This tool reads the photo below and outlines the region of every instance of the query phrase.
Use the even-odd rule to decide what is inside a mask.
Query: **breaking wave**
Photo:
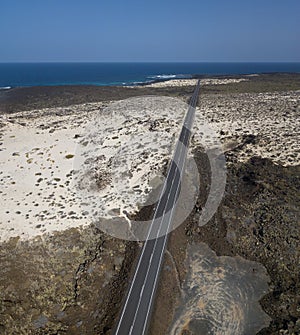
[[[187,79],[192,77],[192,75],[188,74],[161,74],[159,75],[153,75],[146,77],[148,78],[156,80],[160,80],[177,79]]]

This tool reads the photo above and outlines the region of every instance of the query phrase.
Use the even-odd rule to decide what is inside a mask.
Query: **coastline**
[[[287,73],[296,72],[300,73],[300,63],[294,62],[287,63],[249,62],[233,62],[229,63],[207,62],[181,62],[175,63],[161,62],[149,63],[145,62],[115,63],[57,63],[0,63],[0,71],[2,75],[0,79],[0,87],[10,86],[15,87],[28,86],[64,84],[68,85],[72,84],[77,85],[124,85],[135,84],[167,79],[186,79],[192,77],[194,73],[204,77],[211,77],[219,75],[225,76],[258,73],[262,74],[267,73]]]
[[[25,110],[30,110],[40,108],[50,108],[67,106],[84,103],[89,103],[124,99],[135,96],[150,95],[152,94],[166,96],[181,97],[187,100],[192,92],[193,86],[168,86],[173,80],[152,83],[155,85],[159,84],[157,88],[150,85],[124,86],[91,86],[87,85],[45,86],[21,87],[0,91],[0,113],[7,113]],[[249,93],[270,92],[292,90],[298,90],[300,86],[300,74],[296,73],[275,73],[271,74],[249,75],[215,76],[203,76],[204,79],[218,79],[222,78],[235,79],[247,79],[247,82],[222,85],[208,85],[201,88],[201,92],[206,93]],[[190,80],[193,82],[196,78]]]
[[[2,214],[0,251],[4,261],[4,267],[12,268],[11,272],[1,271],[1,298],[5,308],[1,315],[0,329],[13,334],[32,331],[48,334],[65,329],[71,334],[81,331],[87,334],[102,333],[109,334],[121,302],[120,293],[113,288],[117,283],[121,291],[125,291],[134,257],[139,247],[137,243],[114,239],[103,233],[86,218],[78,207],[70,186],[76,144],[80,141],[86,125],[97,114],[108,124],[111,117],[106,108],[112,101],[145,96],[165,96],[187,101],[193,89],[193,82],[176,82],[172,80],[149,85],[130,87],[86,87],[70,86],[21,88],[0,92],[1,132],[1,180],[4,191],[1,196],[7,206]],[[298,133],[300,100],[300,74],[269,74],[256,76],[226,77],[226,82],[209,81],[202,88],[198,108],[219,135],[227,158],[228,178],[226,196],[215,218],[201,230],[195,223],[205,197],[203,191],[191,216],[180,228],[172,233],[169,249],[162,276],[168,280],[169,286],[163,284],[159,289],[155,312],[160,323],[151,324],[153,334],[166,334],[180,300],[180,292],[174,273],[182,286],[188,270],[186,263],[188,244],[205,243],[219,255],[259,262],[265,266],[271,279],[271,290],[262,300],[263,310],[273,319],[269,326],[258,334],[276,334],[300,327],[297,286],[299,243],[297,236],[297,189],[300,158]],[[139,115],[132,115],[127,126],[121,125],[127,134],[158,134],[166,143],[175,135],[177,120],[172,126],[168,122],[170,115],[161,116],[158,111],[147,114],[142,107]],[[199,126],[196,122],[192,150],[199,166],[206,166]],[[165,152],[151,160],[146,158],[139,165],[157,165],[162,173],[169,155]],[[111,131],[106,143],[110,152],[117,152],[118,142],[112,138],[117,135]],[[30,307],[17,301],[30,287]],[[148,185],[148,179],[139,184],[140,191]],[[28,284],[22,286],[17,280],[16,273],[21,273],[20,280]],[[146,219],[149,212],[135,213]],[[221,78],[205,78],[217,81]],[[49,285],[48,276],[53,278]],[[96,316],[91,321],[91,313]],[[173,129],[167,134],[167,128]]]

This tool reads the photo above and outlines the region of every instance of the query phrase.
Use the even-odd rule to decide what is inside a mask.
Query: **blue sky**
[[[103,61],[191,61],[200,62],[271,61],[275,62],[300,61],[300,0],[205,0],[153,0],[149,1],[121,0],[0,0],[0,62]]]

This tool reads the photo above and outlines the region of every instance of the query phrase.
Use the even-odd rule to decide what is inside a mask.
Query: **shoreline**
[[[176,80],[158,82],[151,85],[129,86],[90,86],[86,85],[76,86],[72,85],[62,86],[41,86],[17,88],[0,91],[0,113],[9,113],[44,108],[65,107],[77,104],[109,101],[125,99],[135,96],[156,95],[178,97],[187,101],[193,89],[193,82],[197,79],[190,79],[192,86],[171,86]],[[241,76],[224,76],[217,78],[212,76],[204,78],[204,80],[210,79],[247,79],[247,82],[222,85],[207,85],[200,88],[203,94],[210,93],[214,94],[226,93],[224,94],[243,93],[293,91],[300,89],[300,74],[295,73],[291,74],[276,73],[268,74]]]
[[[7,91],[15,89],[34,88],[38,88],[43,87],[47,88],[54,87],[80,87],[84,86],[91,87],[134,87],[147,86],[152,84],[161,83],[166,83],[178,80],[208,79],[238,79],[246,77],[258,76],[263,75],[273,76],[280,75],[300,75],[300,72],[279,72],[276,71],[272,72],[259,72],[253,73],[231,74],[198,74],[176,75],[169,76],[172,78],[160,78],[138,82],[123,82],[122,84],[98,83],[84,83],[80,84],[74,83],[51,84],[41,85],[30,85],[6,86],[0,87],[0,91]],[[162,77],[165,75],[157,75],[157,77]],[[168,77],[168,75],[165,76]]]

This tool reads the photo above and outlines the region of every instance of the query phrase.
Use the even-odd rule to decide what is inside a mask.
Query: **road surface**
[[[147,333],[160,272],[168,238],[168,233],[171,229],[173,216],[180,189],[191,132],[195,114],[195,108],[197,103],[200,87],[200,79],[190,100],[189,106],[175,149],[161,195],[158,201],[152,222],[148,233],[148,237],[143,246],[135,272],[129,288],[123,308],[113,335],[143,335]]]

